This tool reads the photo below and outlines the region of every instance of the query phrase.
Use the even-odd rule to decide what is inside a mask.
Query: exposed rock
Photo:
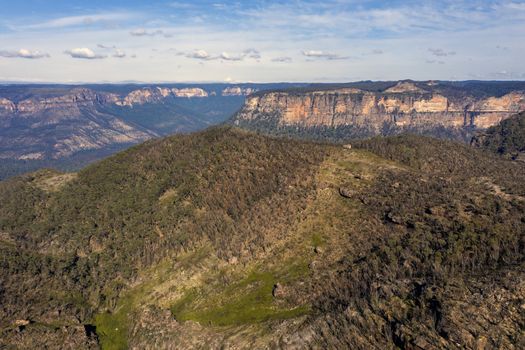
[[[286,288],[281,285],[280,283],[276,283],[273,287],[272,292],[272,296],[275,298],[282,298],[287,294],[286,292]]]
[[[409,92],[426,93],[427,91],[417,87],[414,83],[408,82],[399,82],[394,86],[385,90],[385,92],[390,93],[404,93]]]
[[[470,96],[445,95],[438,92],[429,92],[419,88],[412,83],[403,82],[382,92],[362,91],[349,88],[303,92],[274,91],[248,97],[243,108],[233,119],[234,124],[248,127],[253,123],[265,121],[274,123],[279,127],[291,127],[313,128],[321,126],[333,128],[345,126],[351,126],[361,130],[366,130],[367,135],[379,135],[384,133],[385,128],[400,131],[407,130],[431,130],[437,128],[446,128],[454,130],[465,128],[485,128],[494,125],[516,113],[525,109],[525,93],[517,91],[498,97],[477,98]]]
[[[0,98],[0,117],[2,117],[14,112],[16,110],[16,106],[13,102],[9,100],[4,98]]]
[[[256,89],[250,88],[244,88],[236,86],[232,87],[229,87],[222,90],[222,96],[247,96],[257,91]]]
[[[168,88],[165,88],[157,87],[158,90],[163,97],[167,97],[171,95],[172,91]]]
[[[157,102],[163,99],[167,96],[165,91],[161,89],[143,88],[144,89],[135,90],[131,92],[125,97],[121,100],[114,103],[120,106],[125,106],[132,107],[135,105],[141,105],[147,103]]]
[[[30,160],[65,157],[80,151],[100,149],[109,145],[135,143],[143,141],[156,136],[153,132],[143,130],[107,113],[99,111],[98,107],[108,104],[120,103],[117,95],[109,93],[99,92],[84,88],[75,88],[60,96],[25,99],[15,104],[0,101],[0,116],[2,112],[2,106],[9,106],[3,109],[11,112],[2,116],[2,125],[7,134],[0,138],[0,159],[11,158],[23,160]],[[15,128],[19,131],[14,135],[7,133],[10,128]],[[131,95],[138,99],[138,95]]]
[[[339,190],[339,194],[343,197],[347,198],[351,198],[355,193],[356,192],[352,190],[345,187],[340,187]]]
[[[184,97],[188,98],[201,97],[208,97],[208,93],[204,90],[200,88],[187,88],[179,89],[173,88],[172,90],[173,94],[177,97]]]
[[[17,319],[19,320],[15,320],[14,324],[17,326],[26,326],[30,324],[31,322],[30,320],[24,319]]]

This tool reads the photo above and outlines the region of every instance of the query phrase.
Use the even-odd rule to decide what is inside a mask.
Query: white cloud
[[[194,8],[194,5],[190,4],[191,3],[179,2],[173,2],[168,5],[176,9],[190,9]]]
[[[149,37],[156,36],[162,36],[168,38],[172,37],[172,34],[166,33],[162,30],[155,30],[149,31],[143,28],[140,28],[130,31],[130,35],[138,37],[145,36],[151,36]]]
[[[17,58],[36,59],[50,57],[50,55],[46,53],[36,50],[34,51],[22,48],[23,49],[21,49],[17,51],[0,51],[0,57],[13,58]]]
[[[444,57],[456,55],[456,52],[454,51],[446,51],[443,49],[439,48],[433,49],[435,48],[429,48],[428,51],[429,51],[433,54],[432,55],[439,57]]]
[[[256,59],[260,59],[261,57],[261,55],[259,51],[253,48],[249,48],[251,49],[244,50],[243,53],[246,56],[250,58]]]
[[[289,63],[292,62],[292,58],[291,57],[283,56],[281,57],[276,57],[271,60],[273,62],[285,63]]]
[[[71,16],[56,18],[48,21],[26,25],[18,26],[12,26],[14,30],[18,29],[27,30],[60,28],[78,26],[84,26],[96,24],[106,24],[129,20],[138,16],[136,14],[128,12],[121,12],[119,13],[102,13],[78,16]]]
[[[116,49],[116,46],[114,45],[109,46],[107,45],[101,44],[97,44],[97,47],[103,49]]]
[[[346,59],[350,57],[345,56],[341,56],[337,54],[329,52],[327,52],[319,50],[306,50],[301,52],[303,55],[309,58],[326,59],[331,60],[342,59]]]
[[[187,58],[190,58],[202,60],[209,60],[214,59],[207,51],[203,50],[195,50],[194,52],[188,53],[186,55]]]
[[[175,51],[175,55],[183,55],[188,58],[203,60],[218,60],[218,59],[226,61],[242,61],[248,58],[259,60],[261,57],[260,52],[255,49],[251,48],[243,51],[239,53],[232,53],[224,51],[220,54],[212,54],[204,50],[194,50],[196,51],[186,53],[182,52],[178,52],[174,49],[170,49],[170,51]]]
[[[124,53],[122,50],[118,49],[116,49],[113,55],[113,57],[118,58],[122,58],[126,57],[125,51]]]
[[[73,58],[88,59],[100,59],[105,58],[108,56],[97,54],[92,50],[88,48],[73,48],[73,49],[65,51],[65,53],[69,55]]]
[[[222,52],[220,56],[221,59],[229,61],[240,61],[244,59],[244,56],[242,55],[232,55],[226,52]]]

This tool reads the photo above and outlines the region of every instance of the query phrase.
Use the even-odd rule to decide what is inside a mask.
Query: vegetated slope
[[[519,158],[525,151],[525,112],[516,115],[508,119],[503,121],[499,124],[490,128],[483,133],[476,135],[471,142],[474,146],[484,148],[510,158],[515,159]]]
[[[525,187],[522,181],[524,166],[454,143],[412,136],[373,139],[354,144],[354,148],[269,138],[231,128],[215,128],[200,133],[151,141],[109,158],[74,175],[44,171],[0,183],[1,314],[2,343],[21,346],[39,345],[89,347],[96,343],[105,348],[263,348],[430,348],[522,347],[524,285]],[[32,321],[24,326],[15,326],[16,319]]]

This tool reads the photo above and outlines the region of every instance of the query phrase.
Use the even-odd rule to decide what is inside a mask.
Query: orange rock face
[[[409,83],[400,83],[395,86],[380,93],[362,91],[357,89],[345,89],[305,92],[274,92],[248,97],[245,106],[236,116],[237,120],[254,120],[262,115],[275,117],[280,125],[309,127],[322,126],[335,127],[343,125],[365,126],[369,129],[379,130],[386,122],[399,127],[437,126],[452,128],[470,127],[487,128],[516,113],[525,110],[525,94],[521,92],[512,92],[501,97],[491,97],[477,100],[471,97],[451,100],[445,96],[420,89]]]

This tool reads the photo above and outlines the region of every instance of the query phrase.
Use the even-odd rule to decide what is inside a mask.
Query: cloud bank
[[[0,51],[0,57],[13,58],[14,58],[37,59],[50,57],[50,55],[46,53],[37,50],[31,51],[33,50],[23,49],[23,48],[16,51]]]
[[[72,48],[74,49],[66,50],[65,53],[69,55],[73,58],[82,59],[102,59],[108,57],[105,55],[97,54],[92,50],[88,48]]]

